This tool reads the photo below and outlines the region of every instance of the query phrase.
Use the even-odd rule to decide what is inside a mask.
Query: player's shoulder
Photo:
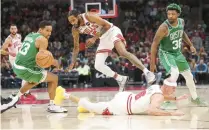
[[[164,21],[159,27],[160,30],[164,31],[168,29],[168,26]]]
[[[21,36],[21,34],[17,34],[17,38],[19,39],[23,38]]]

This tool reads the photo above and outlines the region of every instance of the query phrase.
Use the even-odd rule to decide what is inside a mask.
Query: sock
[[[23,94],[19,91],[17,95],[19,97],[21,97]]]
[[[118,81],[122,81],[122,76],[116,73],[115,72],[114,78]]]
[[[192,97],[193,100],[194,98],[194,101],[197,97],[196,87],[193,79],[193,75],[192,75],[191,71],[186,71],[182,73],[181,73],[185,79],[186,80],[186,84],[189,89],[190,93]]]
[[[49,104],[52,105],[54,104],[54,100],[50,100]]]
[[[149,71],[147,68],[146,68],[144,68],[143,71],[146,76]]]

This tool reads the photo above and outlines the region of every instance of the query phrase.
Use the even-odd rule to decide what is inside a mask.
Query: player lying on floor
[[[74,102],[79,104],[78,105],[81,113],[82,112],[93,112],[97,114],[108,115],[124,115],[129,114],[127,115],[138,114],[147,114],[157,116],[180,116],[184,115],[184,113],[180,111],[169,112],[164,110],[160,109],[161,104],[166,100],[175,100],[177,101],[188,98],[188,95],[184,95],[177,98],[173,96],[168,95],[172,95],[175,91],[177,84],[176,82],[172,82],[165,80],[164,79],[164,84],[161,86],[157,85],[153,85],[151,86],[147,89],[137,94],[135,94],[131,92],[118,92],[111,101],[107,102],[103,102],[93,103],[88,100],[89,99],[83,98],[79,98],[71,94],[64,92],[66,91],[62,87],[58,87],[56,91],[55,103],[59,104],[65,99],[69,99]]]

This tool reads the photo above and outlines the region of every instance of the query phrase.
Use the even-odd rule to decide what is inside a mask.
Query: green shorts
[[[166,73],[169,74],[170,74],[171,68],[171,67],[178,68],[178,69],[180,73],[190,69],[188,62],[187,63],[186,59],[182,53],[170,53],[165,51],[159,50],[159,56],[160,62],[166,70]]]
[[[45,81],[45,80],[47,76],[47,71],[43,69],[38,67],[28,68],[27,68],[23,66],[18,65],[14,63],[13,68],[14,73],[18,76],[17,77],[31,83],[40,83],[44,81]]]

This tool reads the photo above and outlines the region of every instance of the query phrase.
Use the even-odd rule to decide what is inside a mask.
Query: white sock
[[[147,68],[146,68],[144,68],[143,71],[146,76],[149,71]]]
[[[193,75],[192,75],[191,71],[186,71],[182,73],[181,73],[185,79],[186,80],[186,84],[189,89],[190,93],[192,97],[193,100],[194,98],[194,101],[197,97],[196,87],[193,79]]]
[[[116,79],[118,81],[122,81],[122,77],[124,76],[117,74]]]
[[[19,91],[17,95],[19,97],[21,97],[23,94]]]
[[[49,104],[52,105],[54,104],[54,100],[50,100]]]

